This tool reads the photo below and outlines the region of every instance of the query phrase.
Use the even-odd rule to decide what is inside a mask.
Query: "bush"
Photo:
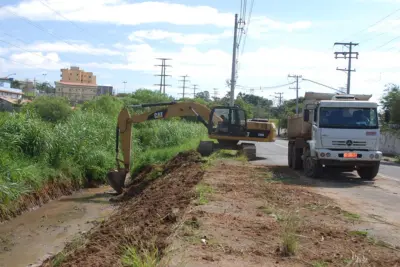
[[[114,115],[118,114],[121,109],[123,105],[123,101],[122,100],[112,96],[100,96],[94,100],[86,102],[82,105],[82,110],[87,111],[97,112],[107,114]]]
[[[24,106],[23,111],[32,111],[39,115],[43,120],[55,123],[65,121],[70,115],[72,111],[71,107],[66,99],[57,97],[37,97],[33,102],[28,104]]]

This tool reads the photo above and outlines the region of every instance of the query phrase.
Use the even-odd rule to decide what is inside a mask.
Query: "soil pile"
[[[144,249],[156,246],[161,255],[167,244],[166,238],[173,232],[173,226],[182,216],[194,195],[193,187],[203,178],[203,172],[200,164],[201,158],[198,153],[192,151],[180,153],[165,165],[163,169],[151,168],[144,169],[138,180],[134,180],[132,185],[128,188],[124,194],[126,198],[136,196],[122,204],[116,214],[110,217],[107,221],[103,222],[89,234],[84,246],[76,250],[66,257],[59,266],[99,266],[121,266],[121,258],[124,246],[131,246]],[[41,266],[51,266],[51,259]]]

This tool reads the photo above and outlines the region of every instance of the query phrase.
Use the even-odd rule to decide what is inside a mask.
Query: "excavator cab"
[[[247,117],[245,111],[237,107],[227,107],[216,107],[212,109],[210,114],[208,127],[208,131],[210,135],[227,136],[233,136],[240,137],[247,136]],[[215,122],[215,118],[220,118],[221,120]]]

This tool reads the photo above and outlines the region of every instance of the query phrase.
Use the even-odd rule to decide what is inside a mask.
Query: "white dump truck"
[[[288,166],[294,169],[304,169],[306,176],[314,178],[321,176],[324,171],[333,169],[343,172],[351,172],[356,170],[361,179],[368,180],[373,180],[378,173],[382,157],[382,153],[379,149],[380,132],[378,119],[377,104],[369,101],[372,95],[353,95],[306,92],[302,114],[289,117],[287,130],[288,140]]]

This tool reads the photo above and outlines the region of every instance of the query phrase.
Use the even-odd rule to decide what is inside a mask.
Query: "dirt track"
[[[400,266],[400,251],[372,237],[366,232],[349,230],[355,225],[360,223],[357,215],[342,210],[331,199],[316,194],[302,186],[285,184],[291,177],[280,168],[278,169],[245,165],[241,166],[236,162],[220,163],[206,174],[203,181],[215,191],[208,196],[209,202],[204,205],[190,207],[184,217],[184,226],[179,229],[176,239],[170,249],[170,266],[320,266]],[[284,246],[284,239],[288,245],[296,245],[292,255],[286,255],[288,246]]]

